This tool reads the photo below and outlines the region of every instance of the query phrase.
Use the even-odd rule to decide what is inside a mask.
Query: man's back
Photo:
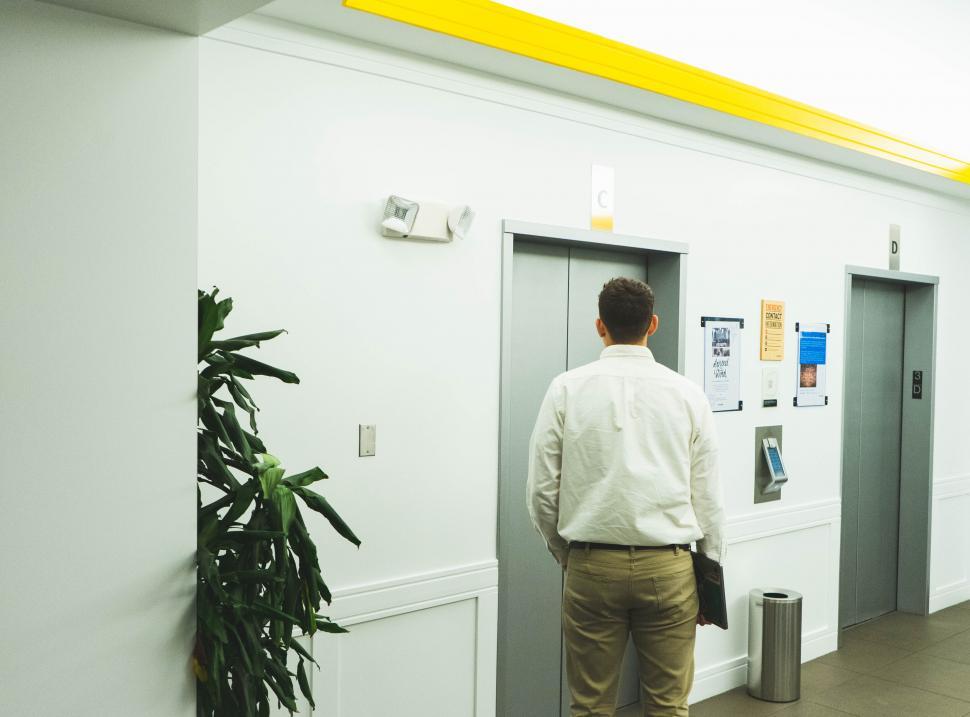
[[[703,537],[691,504],[692,449],[715,450],[701,433],[706,427],[707,399],[693,383],[654,360],[648,348],[617,344],[604,350],[602,359],[567,373],[558,378],[563,399],[564,413],[563,451],[558,532],[567,540],[634,545],[688,543]]]
[[[722,558],[720,527],[723,518],[716,470],[716,439],[707,398],[694,383],[655,361],[650,350],[642,346],[618,344],[605,348],[599,360],[558,376],[551,384],[539,416],[533,442],[530,482],[539,495],[555,490],[558,503],[555,528],[563,546],[570,541],[634,545],[685,544],[701,540],[701,549],[715,559]],[[546,470],[542,464],[543,440],[560,446],[561,464]],[[537,504],[536,519],[541,520],[542,506]]]

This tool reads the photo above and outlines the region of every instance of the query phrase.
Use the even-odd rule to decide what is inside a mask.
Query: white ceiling
[[[192,35],[200,35],[258,9],[271,0],[40,0],[51,4],[60,5],[74,9]]]
[[[970,158],[970,0],[819,0],[796,2],[787,0],[530,0],[502,0],[504,4],[675,59],[844,116],[965,160]]]
[[[344,7],[341,0],[275,0],[258,11],[258,15],[320,29],[459,65],[619,107],[689,126],[907,182],[964,198],[970,198],[970,186],[900,164],[647,91],[548,64]],[[926,103],[896,98],[896,105],[916,114],[931,131],[920,133],[893,128],[903,122],[880,122],[860,112],[847,111],[816,97],[795,98],[902,135],[909,135],[926,146],[952,152],[960,159],[970,159],[970,147],[961,130],[965,124],[922,111]],[[545,4],[557,7],[560,21],[579,22],[563,13],[595,7],[598,12],[624,5],[639,11],[660,5],[656,0],[577,2],[549,0]],[[716,66],[656,44],[649,49],[698,65],[708,65],[712,70],[792,97],[794,90],[771,86],[770,78],[743,77],[739,67]],[[779,62],[765,51],[747,52],[749,65],[771,71]],[[776,80],[795,74],[802,79],[815,76],[808,61],[799,60],[800,72],[779,71]],[[695,29],[683,35],[693,39],[680,45],[710,49],[710,44]],[[713,33],[722,43],[749,46],[734,32]],[[735,10],[754,0],[732,0]],[[714,0],[677,0],[682,3],[708,2],[714,8]],[[657,36],[668,44],[676,44],[661,31]],[[540,0],[530,0],[530,9],[539,10]],[[959,112],[962,118],[970,118],[970,106]],[[526,0],[509,0],[505,3],[526,6]],[[823,89],[827,86],[824,77],[814,84]],[[670,24],[678,17],[668,12],[665,16]],[[818,48],[804,54],[817,56],[821,52]],[[810,33],[802,33],[803,41],[808,43]],[[820,3],[832,4],[834,0],[815,0]],[[607,15],[619,24],[620,16]],[[705,25],[712,27],[720,25],[713,20]],[[951,82],[946,83],[952,93],[956,91]],[[680,15],[681,22],[687,25],[687,17]],[[923,0],[931,4],[945,0]],[[951,0],[958,4],[968,0]]]

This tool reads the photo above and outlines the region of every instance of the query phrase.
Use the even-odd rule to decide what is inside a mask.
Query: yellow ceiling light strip
[[[344,0],[345,6],[416,26],[671,97],[889,160],[970,185],[970,163],[928,149],[868,126],[677,61],[488,0]]]

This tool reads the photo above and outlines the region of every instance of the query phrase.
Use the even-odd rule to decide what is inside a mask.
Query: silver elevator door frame
[[[846,627],[894,610],[919,614],[928,613],[937,289],[937,277],[858,267],[846,267],[846,320],[843,392],[842,483],[842,531],[840,571],[839,627]],[[912,397],[913,371],[922,373],[922,399]]]
[[[596,298],[604,281],[621,274],[649,280],[657,295],[656,311],[661,318],[661,330],[649,342],[657,359],[683,372],[684,308],[686,245],[615,234],[506,222],[503,243],[502,365],[498,547],[499,557],[499,656],[497,694],[498,713],[504,717],[551,717],[568,713],[568,697],[562,665],[560,614],[562,574],[531,525],[525,505],[525,486],[528,443],[537,410],[550,381],[558,373],[597,359],[602,346],[592,326],[597,315]],[[629,647],[618,700],[620,706],[639,700],[635,660]]]

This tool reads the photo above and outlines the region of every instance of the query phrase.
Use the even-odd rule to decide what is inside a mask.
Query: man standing
[[[656,362],[646,343],[658,326],[652,289],[642,282],[621,277],[607,283],[600,294],[596,330],[606,346],[599,360],[554,378],[540,409],[531,442],[528,484],[528,506],[533,522],[566,572],[562,618],[572,716],[607,717],[614,715],[621,661],[630,634],[637,650],[644,717],[688,716],[687,698],[693,681],[696,624],[701,624],[689,543],[696,541],[698,550],[720,562],[723,557],[723,500],[717,470],[717,451],[712,415],[706,396],[694,383]]]

